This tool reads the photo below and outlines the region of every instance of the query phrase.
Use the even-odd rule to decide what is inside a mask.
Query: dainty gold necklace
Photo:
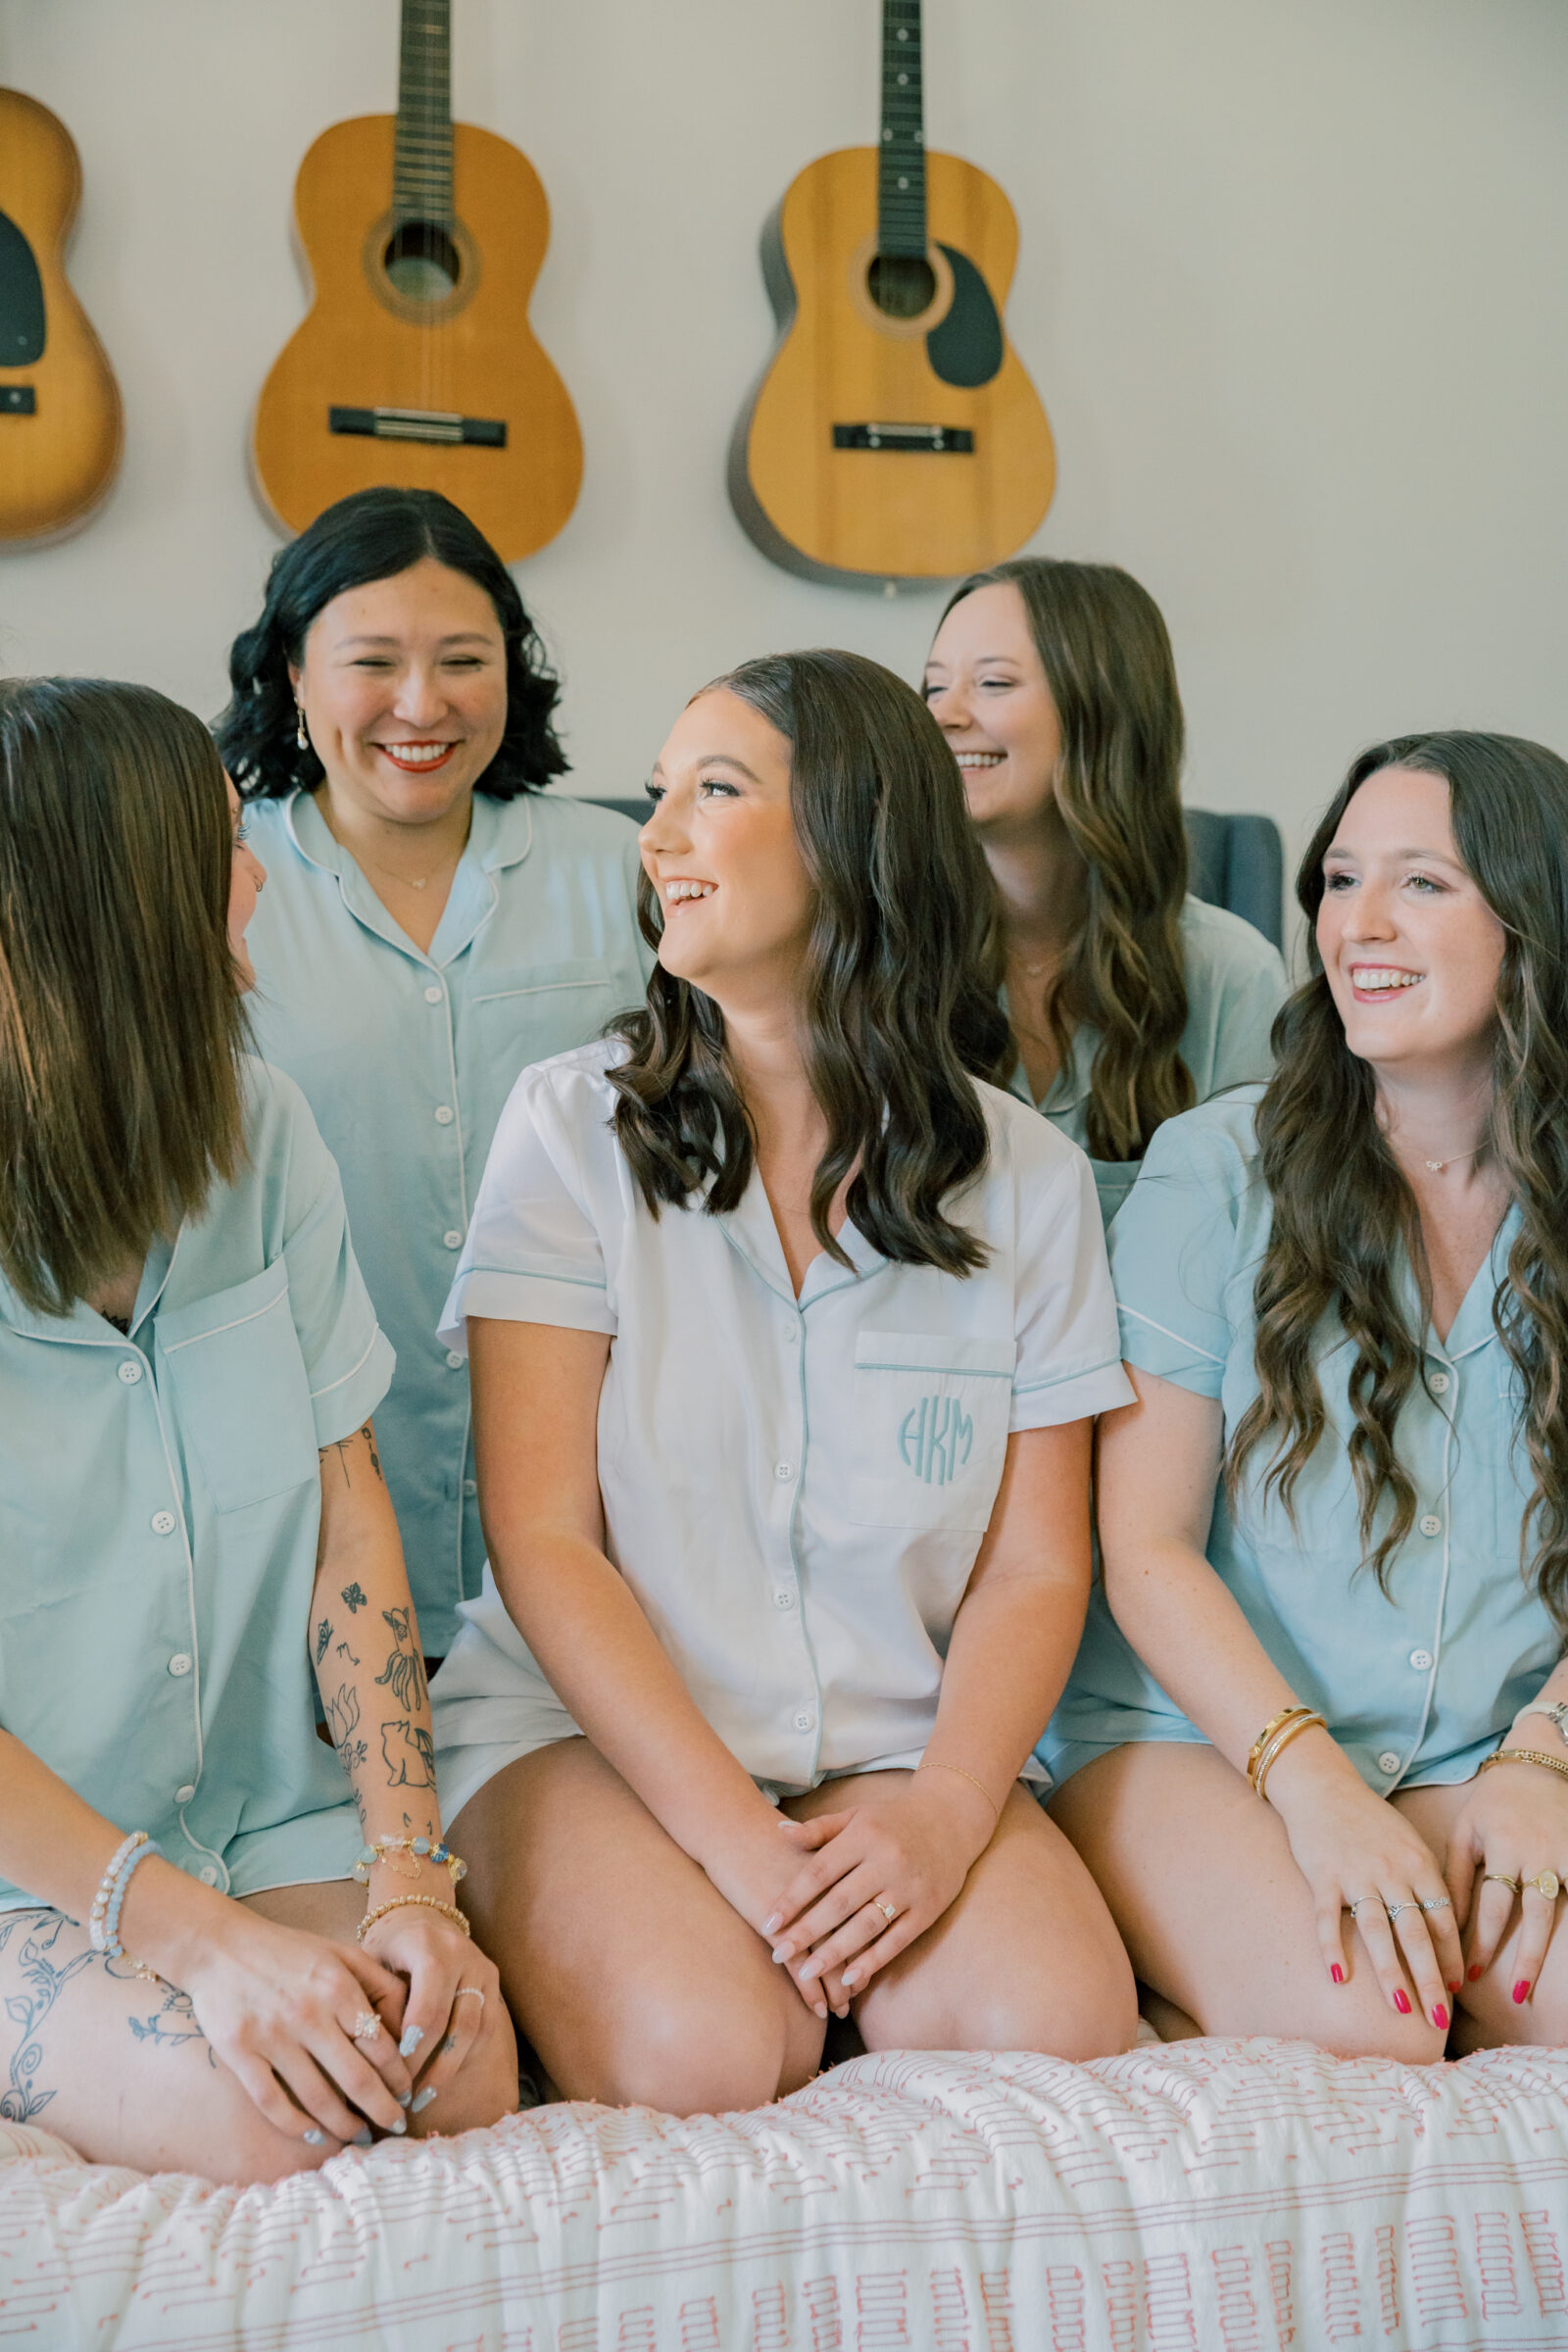
[[[1444,1172],[1448,1166],[1457,1164],[1476,1155],[1483,1147],[1480,1143],[1465,1152],[1438,1160],[1423,1158],[1423,1164],[1429,1172],[1438,1173]]]

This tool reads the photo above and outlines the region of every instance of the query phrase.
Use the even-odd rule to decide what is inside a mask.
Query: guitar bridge
[[[875,422],[834,424],[832,429],[834,449],[901,450],[929,454],[974,454],[974,435],[970,429],[926,423]]]
[[[466,444],[501,448],[507,445],[506,420],[471,417],[457,413],[390,407],[359,408],[333,405],[329,409],[329,430],[332,434],[449,445]]]

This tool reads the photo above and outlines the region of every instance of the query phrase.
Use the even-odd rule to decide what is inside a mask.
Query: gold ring
[[[365,2011],[358,2016],[350,2037],[356,2041],[373,2042],[382,2031],[382,2022],[378,2015],[371,2011]]]
[[[1534,1877],[1523,1882],[1524,1886],[1532,1888],[1550,1902],[1555,1902],[1561,1890],[1562,1883],[1554,1872],[1548,1869],[1540,1872]]]
[[[1515,1896],[1520,1893],[1520,1880],[1507,1874],[1490,1873],[1483,1874],[1483,1884],[1490,1883],[1501,1884],[1508,1887]]]
[[[483,2007],[486,1997],[482,1988],[474,1986],[461,1985],[454,1991],[453,2000],[467,1995],[479,1998]]]
[[[873,1898],[874,1906],[882,1912],[890,1925],[899,1915],[897,1906],[884,1897]]]

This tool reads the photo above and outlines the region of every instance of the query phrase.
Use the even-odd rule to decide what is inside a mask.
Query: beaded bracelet
[[[435,1911],[461,1928],[466,1936],[471,1936],[471,1930],[466,1915],[456,1906],[427,1895],[410,1894],[393,1898],[368,1912],[357,1928],[357,1940],[363,1944],[367,1933],[378,1920],[400,1907],[424,1907]]]
[[[137,1867],[145,1860],[162,1855],[162,1848],[143,1832],[136,1832],[126,1838],[112,1858],[97,1890],[89,1918],[89,1939],[93,1948],[112,1961],[126,1957],[119,1936],[119,1922],[126,1890]],[[137,1974],[153,1980],[156,1973],[137,1962]]]
[[[149,1842],[147,1833],[138,1831],[128,1835],[115,1850],[104,1870],[93,1898],[88,1920],[89,1937],[92,1949],[98,1952],[106,1951],[105,1923],[110,1902],[122,1870],[127,1859],[140,1845]]]
[[[447,1866],[453,1886],[467,1875],[467,1865],[449,1848],[444,1840],[433,1841],[423,1837],[410,1838],[386,1837],[374,1839],[364,1846],[353,1868],[353,1876],[361,1885],[368,1885],[370,1867],[381,1860],[398,1876],[414,1879],[417,1878],[417,1868],[402,1869],[390,1859],[393,1854],[406,1851],[417,1860],[426,1859]]]

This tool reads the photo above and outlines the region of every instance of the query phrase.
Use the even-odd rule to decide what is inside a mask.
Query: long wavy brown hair
[[[213,1183],[233,1177],[244,1157],[242,1056],[248,1030],[226,929],[233,845],[222,766],[209,732],[193,714],[148,687],[94,680],[48,678],[0,682],[0,1273],[33,1311],[61,1316],[204,1204]]]
[[[942,614],[979,588],[1004,583],[1017,588],[1060,725],[1062,750],[1054,790],[1065,828],[1088,872],[1088,907],[1081,933],[1044,995],[1043,1012],[1063,1068],[1069,1064],[1073,1032],[1083,1025],[1099,1032],[1087,1112],[1088,1151],[1097,1158],[1121,1162],[1141,1157],[1158,1125],[1195,1102],[1194,1081],[1179,1052],[1189,1012],[1180,923],[1187,889],[1188,853],[1178,789],[1184,750],[1184,721],[1170,639],[1157,605],[1131,575],[1117,566],[1037,558],[1010,561],[961,581]]]
[[[1372,1070],[1349,1053],[1314,942],[1326,855],[1352,795],[1377,771],[1396,765],[1446,779],[1456,854],[1506,934],[1498,983],[1491,1117],[1485,1148],[1503,1174],[1521,1220],[1492,1303],[1494,1325],[1516,1374],[1518,1431],[1534,1482],[1521,1532],[1521,1558],[1558,1626],[1568,1634],[1568,763],[1537,743],[1494,734],[1454,732],[1396,738],[1361,755],[1318,826],[1298,872],[1297,897],[1308,923],[1312,972],[1275,1021],[1276,1071],[1256,1114],[1261,1172],[1272,1201],[1272,1231],[1255,1282],[1257,1397],[1235,1428],[1224,1475],[1234,1504],[1247,1461],[1267,1446],[1265,1486],[1287,1505],[1326,1428],[1317,1365],[1336,1323],[1355,1351],[1348,1389],[1355,1425],[1348,1443],[1363,1557],[1383,1585],[1413,1521],[1418,1497],[1395,1444],[1399,1411],[1423,1376],[1430,1284],[1415,1200],[1378,1126]],[[1401,1257],[1416,1270],[1423,1328],[1410,1328],[1395,1286]]]
[[[810,651],[753,661],[712,683],[753,706],[790,743],[792,823],[814,902],[801,993],[807,1070],[829,1133],[809,1193],[812,1229],[822,1249],[843,1264],[851,1261],[827,1229],[830,1204],[853,1169],[846,1203],[858,1229],[886,1258],[964,1275],[985,1261],[984,1245],[947,1211],[951,1195],[984,1167],[989,1147],[985,1115],[970,1073],[991,1071],[1005,1054],[1008,1029],[997,1000],[991,935],[994,890],[965,809],[958,770],[939,728],[918,696],[883,666],[850,652]],[[754,1135],[726,1047],[722,1011],[704,992],[656,964],[645,1005],[611,1024],[632,1051],[610,1075],[618,1096],[613,1128],[649,1209],[684,1204],[707,1182],[706,1210],[724,1213],[739,1204],[754,1169]],[[658,900],[645,874],[638,899],[642,933],[656,949],[662,929]]]

